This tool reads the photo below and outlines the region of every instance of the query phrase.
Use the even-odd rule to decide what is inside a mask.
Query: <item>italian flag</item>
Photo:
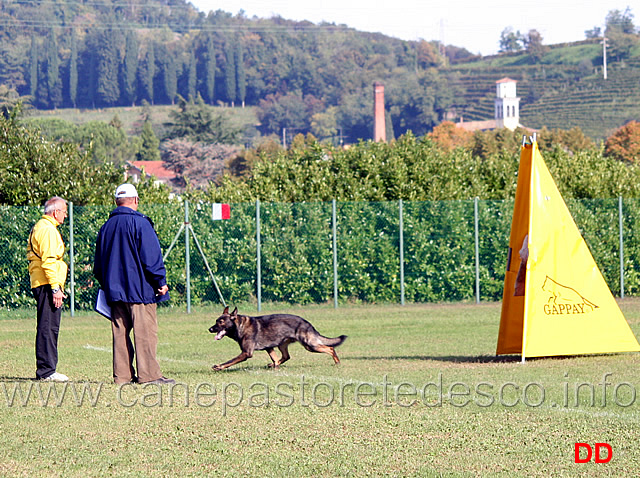
[[[230,208],[229,204],[214,203],[212,206],[212,219],[217,220],[230,219]]]

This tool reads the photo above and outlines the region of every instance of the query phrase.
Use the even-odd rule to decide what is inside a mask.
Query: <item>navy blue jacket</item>
[[[100,229],[96,242],[93,273],[105,293],[107,302],[141,303],[146,304],[169,300],[169,294],[157,296],[157,290],[166,284],[166,272],[158,238],[151,220],[145,215],[125,206],[120,206],[112,211],[107,221]]]

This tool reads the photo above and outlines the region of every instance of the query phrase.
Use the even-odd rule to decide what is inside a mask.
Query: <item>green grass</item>
[[[100,121],[108,123],[117,115],[122,124],[124,132],[128,135],[136,135],[140,132],[135,130],[141,128],[141,119],[144,109],[141,105],[134,107],[118,107],[94,109],[73,109],[75,108],[48,110],[32,110],[28,113],[29,118],[55,118],[65,120],[77,125],[81,125],[91,121]],[[234,127],[242,127],[256,124],[255,107],[233,107],[217,107],[213,109],[217,113],[222,111],[227,114]],[[155,105],[149,107],[151,122],[159,128],[170,120],[169,112],[178,110],[178,105]]]
[[[519,357],[494,357],[500,314],[500,304],[441,304],[400,306],[284,307],[277,309],[306,316],[325,336],[350,335],[337,351],[343,363],[335,367],[329,355],[308,353],[298,345],[291,346],[292,360],[277,371],[266,369],[267,353],[258,351],[252,359],[220,373],[209,368],[238,354],[238,345],[228,338],[217,342],[207,330],[220,309],[199,309],[189,315],[175,308],[161,312],[158,355],[164,374],[180,382],[175,388],[150,385],[117,387],[111,383],[111,343],[109,322],[93,313],[62,318],[59,371],[73,378],[58,406],[53,395],[45,406],[37,393],[58,392],[59,398],[66,386],[31,381],[35,371],[33,346],[35,318],[5,312],[0,321],[0,476],[201,476],[207,474],[221,476],[628,476],[637,472],[640,463],[638,398],[629,394],[640,386],[637,372],[640,354],[624,354],[537,359],[521,364]],[[607,464],[574,464],[574,443],[607,442],[613,447],[613,459]],[[640,300],[626,299],[620,305],[637,337],[640,331]],[[86,397],[81,405],[73,395],[72,385],[78,393],[86,386],[93,392],[94,404]],[[9,404],[14,390],[25,393]],[[608,387],[600,385],[607,372]],[[33,386],[29,401],[24,395]],[[593,384],[593,406],[589,384]]]

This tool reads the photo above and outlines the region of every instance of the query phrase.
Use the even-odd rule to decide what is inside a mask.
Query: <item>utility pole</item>
[[[602,40],[603,48],[603,77],[605,81],[607,78],[607,57],[606,52],[607,42],[607,38],[603,36],[603,42]]]

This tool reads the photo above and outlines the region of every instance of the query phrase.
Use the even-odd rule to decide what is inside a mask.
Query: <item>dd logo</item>
[[[605,443],[595,443],[594,448],[592,448],[589,444],[585,443],[575,443],[575,463],[586,463],[591,461],[595,448],[595,463],[608,463],[612,459],[613,455],[612,448],[609,444]],[[586,457],[581,457],[580,449],[586,449]],[[606,456],[602,457],[601,452],[602,448],[605,448],[607,451]]]

